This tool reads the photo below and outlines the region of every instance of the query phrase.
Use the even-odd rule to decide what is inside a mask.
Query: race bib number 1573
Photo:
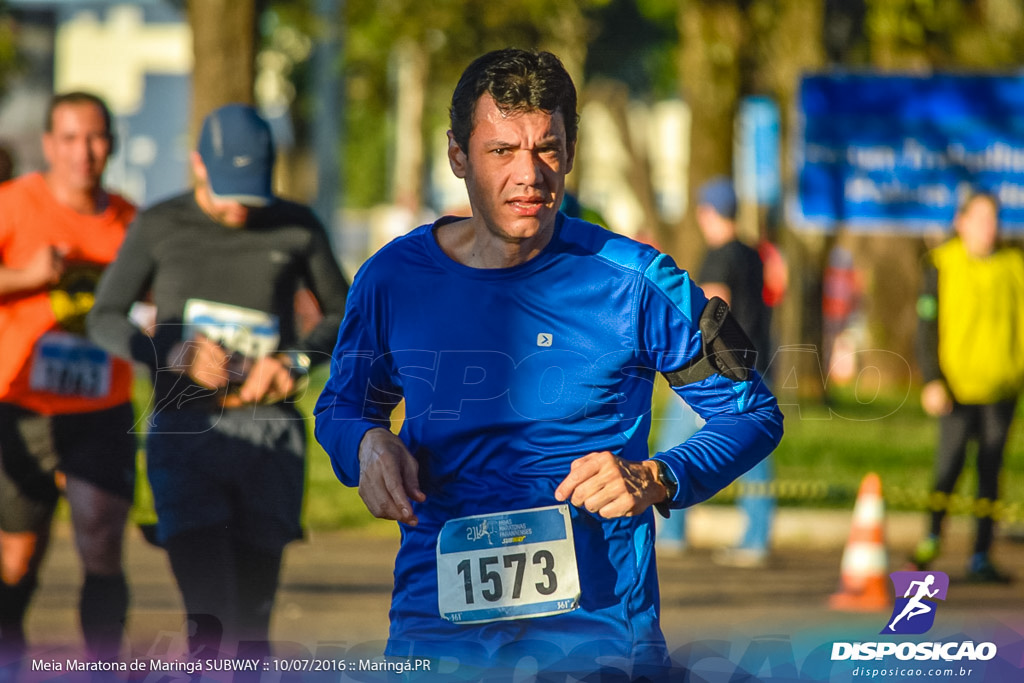
[[[439,611],[443,618],[456,623],[476,623],[542,616],[571,611],[578,606],[580,587],[569,511],[566,505],[460,518],[447,522],[440,533],[437,546],[438,596]]]

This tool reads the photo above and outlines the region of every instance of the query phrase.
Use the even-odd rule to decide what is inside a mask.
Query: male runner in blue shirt
[[[621,673],[626,679],[666,674],[669,662],[661,629],[651,507],[680,508],[708,498],[767,455],[782,437],[782,418],[774,399],[753,369],[752,349],[724,307],[711,302],[664,253],[558,212],[574,157],[577,129],[575,86],[555,55],[508,49],[486,54],[467,67],[452,97],[449,157],[454,174],[466,181],[472,217],[445,217],[392,242],[364,264],[351,289],[328,384],[318,402],[316,432],[343,483],[358,488],[373,515],[399,521],[403,537],[396,561],[388,655],[456,659],[459,667],[514,667],[527,656],[545,671]],[[707,424],[688,441],[648,460],[647,444],[653,379],[660,371]],[[407,417],[398,437],[388,430],[392,408],[404,397]]]

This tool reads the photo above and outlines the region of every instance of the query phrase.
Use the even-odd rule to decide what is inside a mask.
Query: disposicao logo
[[[949,576],[942,572],[898,571],[890,574],[890,578],[894,586],[896,598],[893,612],[881,634],[896,634],[907,635],[925,633],[933,627],[937,605],[934,600],[945,600],[949,585]]]
[[[926,633],[934,624],[937,606],[936,600],[945,600],[949,585],[949,577],[943,572],[898,571],[890,574],[896,597],[894,609],[880,635],[916,635]],[[832,661],[851,660],[881,660],[892,655],[900,660],[939,661],[988,661],[997,655],[997,646],[990,642],[975,643],[971,641],[951,642],[834,642],[831,657]]]

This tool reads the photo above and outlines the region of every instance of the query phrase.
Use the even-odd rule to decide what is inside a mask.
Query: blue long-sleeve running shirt
[[[358,445],[367,429],[389,426],[392,409],[404,397],[406,418],[399,435],[417,460],[426,501],[413,505],[420,524],[403,528],[396,562],[388,654],[456,657],[463,661],[494,662],[504,654],[594,661],[597,652],[650,663],[664,656],[653,545],[653,513],[610,520],[556,501],[553,494],[576,458],[603,450],[636,462],[647,458],[653,383],[657,374],[677,370],[699,355],[702,341],[696,323],[707,301],[702,292],[664,253],[593,225],[560,214],[550,243],[540,254],[515,268],[473,269],[450,259],[435,242],[434,225],[425,225],[385,246],[362,267],[350,291],[329,380],[316,406],[316,433],[343,484],[359,485]],[[770,453],[782,436],[782,416],[772,395],[755,373],[748,382],[735,382],[718,375],[675,389],[707,422],[691,439],[655,456],[668,465],[681,484],[669,507],[682,508],[710,497]]]

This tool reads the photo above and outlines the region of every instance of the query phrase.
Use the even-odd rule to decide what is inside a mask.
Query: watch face
[[[669,498],[673,498],[678,488],[678,484],[670,468],[663,461],[657,461],[658,467],[658,480],[667,490]]]

